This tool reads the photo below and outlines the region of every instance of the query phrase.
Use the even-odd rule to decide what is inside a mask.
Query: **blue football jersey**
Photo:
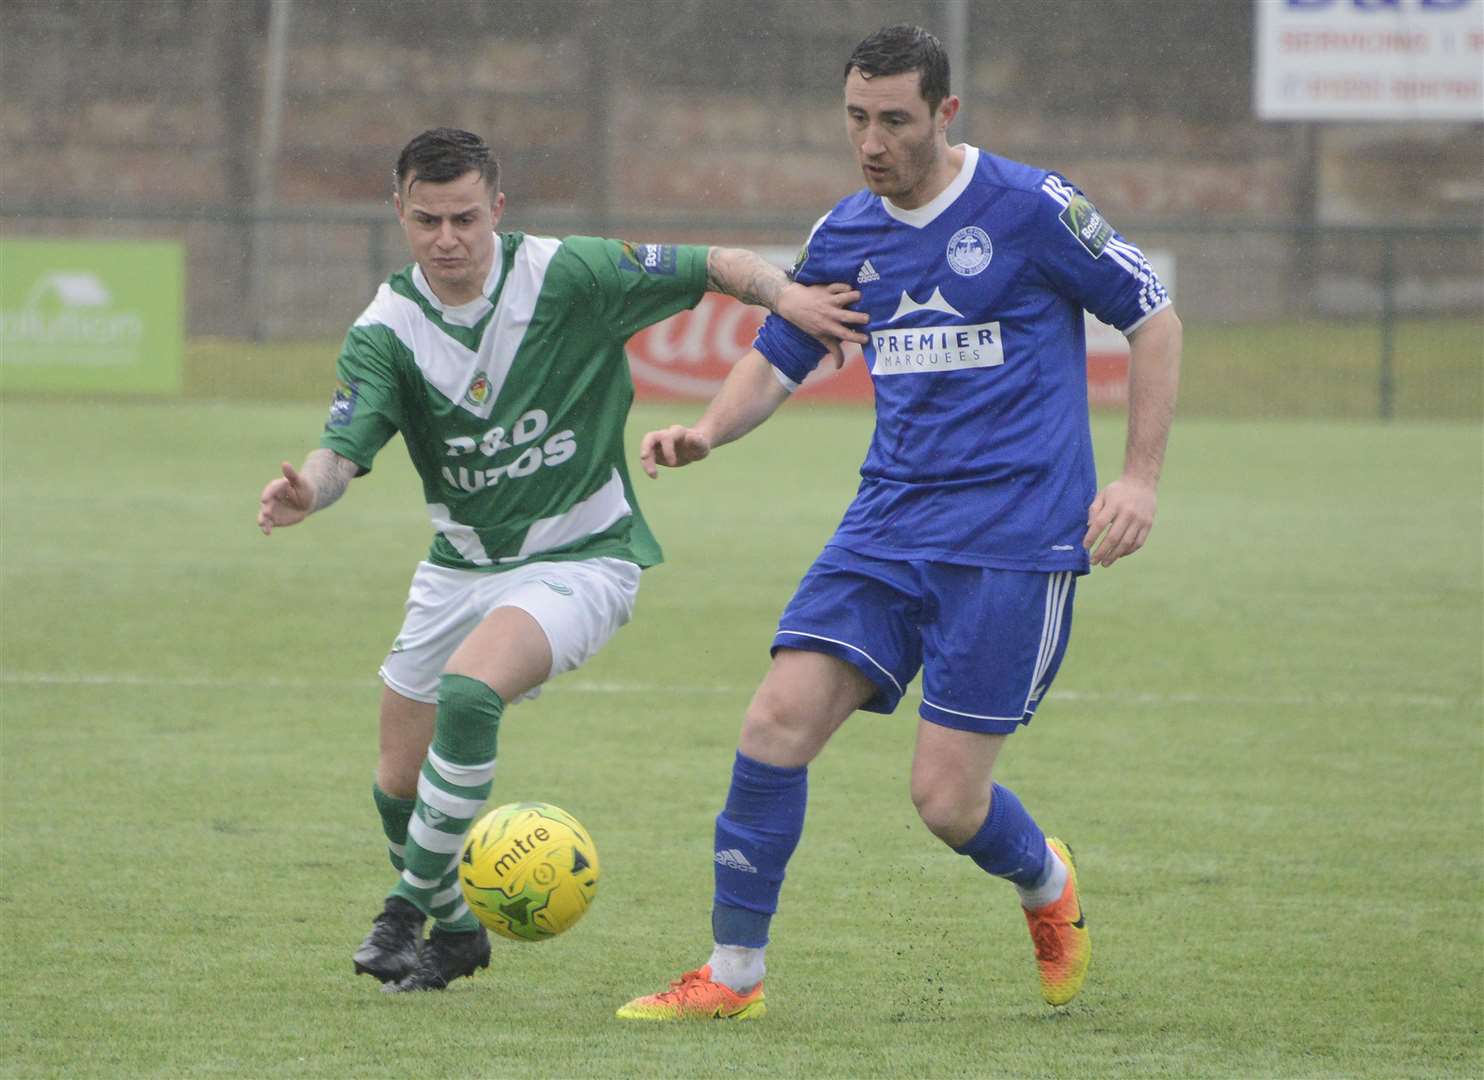
[[[930,204],[907,211],[864,189],[845,199],[816,224],[793,272],[801,283],[855,282],[870,318],[864,355],[874,385],[876,422],[859,489],[830,543],[879,558],[931,560],[1008,569],[1087,572],[1090,563],[1081,542],[1097,487],[1088,418],[1084,308],[1127,334],[1170,300],[1141,251],[1121,237],[1072,184],[1055,174],[965,146],[965,163],[954,181]],[[774,315],[760,329],[755,345],[791,388],[801,382],[825,354],[818,342]]]

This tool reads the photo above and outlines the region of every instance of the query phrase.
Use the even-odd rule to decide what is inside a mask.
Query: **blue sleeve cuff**
[[[1131,335],[1145,323],[1152,316],[1170,306],[1172,302],[1166,293],[1164,299],[1147,312],[1140,312],[1125,325],[1117,327],[1125,336]]]
[[[798,386],[804,380],[827,352],[819,342],[775,314],[770,314],[759,330],[753,346],[775,368],[786,385]]]

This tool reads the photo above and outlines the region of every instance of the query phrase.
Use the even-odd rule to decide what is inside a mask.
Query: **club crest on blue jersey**
[[[1111,225],[1084,195],[1078,194],[1073,196],[1059,216],[1065,226],[1093,258],[1100,258],[1113,234]]]
[[[979,274],[990,264],[994,249],[989,236],[983,229],[976,226],[967,226],[954,233],[947,246],[946,255],[950,268],[961,276],[969,277]]]
[[[674,245],[649,244],[634,244],[624,240],[618,265],[622,269],[632,272],[666,276],[673,276],[677,269],[677,252]]]
[[[344,427],[352,421],[358,399],[359,383],[355,381],[347,382],[341,381],[337,385],[333,395],[326,426],[330,428]]]

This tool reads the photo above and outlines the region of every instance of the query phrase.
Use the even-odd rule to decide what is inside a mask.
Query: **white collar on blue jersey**
[[[964,161],[957,175],[948,186],[931,201],[916,209],[905,209],[897,206],[883,196],[880,200],[884,211],[894,219],[918,228],[923,228],[930,224],[959,197],[969,184],[976,170],[979,151],[977,147],[967,144],[958,144],[964,151]]]
[[[427,301],[438,311],[444,322],[454,325],[466,327],[473,327],[492,309],[489,297],[493,295],[500,281],[503,268],[502,246],[499,234],[495,232],[492,265],[481,290],[481,295],[461,305],[447,306],[435,294],[425,276],[420,265],[414,264],[412,279],[415,286]]]

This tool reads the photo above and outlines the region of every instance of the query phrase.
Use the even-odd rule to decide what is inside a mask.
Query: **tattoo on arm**
[[[707,259],[707,290],[725,293],[745,303],[761,305],[776,313],[778,296],[789,281],[785,273],[753,252],[741,249],[711,247]]]
[[[310,480],[315,489],[315,502],[310,512],[322,511],[340,498],[359,470],[356,464],[328,449],[321,448],[310,452],[300,472]]]

